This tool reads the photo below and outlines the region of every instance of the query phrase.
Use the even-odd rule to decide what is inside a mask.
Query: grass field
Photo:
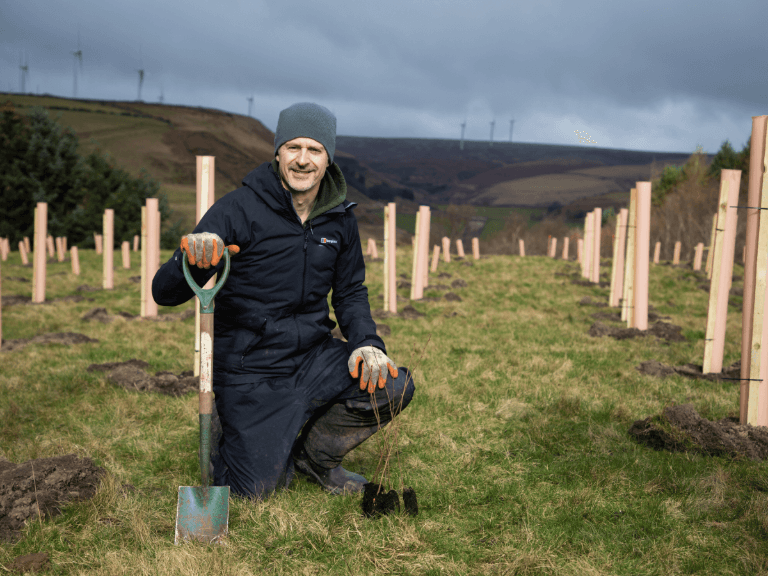
[[[227,546],[173,545],[178,485],[198,485],[196,394],[175,398],[127,391],[109,384],[102,373],[85,372],[89,364],[138,358],[150,362],[149,372],[192,368],[194,321],[156,323],[119,319],[110,324],[87,323],[79,319],[92,308],[139,313],[139,286],[127,279],[138,272],[138,257],[133,253],[133,270],[116,269],[115,290],[82,293],[92,301],[7,306],[1,312],[5,340],[52,332],[78,332],[100,340],[99,344],[37,346],[0,354],[0,455],[14,462],[69,453],[90,457],[109,472],[94,500],[67,505],[60,517],[27,525],[19,542],[0,544],[0,567],[22,554],[43,551],[51,556],[50,574],[116,575],[387,574],[591,575],[768,574],[768,494],[765,490],[766,463],[684,453],[658,452],[634,443],[626,433],[634,420],[657,414],[671,404],[692,403],[701,415],[712,420],[738,414],[738,391],[734,384],[697,382],[675,375],[662,380],[639,374],[634,367],[650,358],[671,365],[702,361],[707,295],[683,268],[651,267],[650,304],[682,327],[688,341],[668,344],[651,337],[621,341],[587,336],[596,308],[577,304],[585,296],[607,302],[607,289],[575,285],[559,273],[575,273],[577,264],[537,257],[488,257],[469,267],[455,261],[439,268],[453,277],[430,279],[432,284],[464,279],[469,287],[454,290],[464,301],[415,302],[414,306],[426,315],[418,319],[389,318],[388,354],[400,364],[415,368],[416,396],[400,419],[400,441],[391,476],[394,489],[402,482],[417,489],[419,516],[394,515],[372,520],[362,517],[359,496],[330,497],[302,479],[265,501],[231,500]],[[48,299],[75,294],[78,285],[101,286],[101,260],[93,252],[81,251],[82,277],[72,277],[67,263],[48,265]],[[30,294],[30,284],[8,278],[32,277],[15,252],[2,265],[3,294]],[[346,467],[370,476],[379,458],[376,436],[347,456]],[[739,358],[740,313],[730,308],[725,366]],[[367,279],[372,307],[381,308],[382,264],[369,265]],[[410,274],[410,251],[400,250],[398,273]]]

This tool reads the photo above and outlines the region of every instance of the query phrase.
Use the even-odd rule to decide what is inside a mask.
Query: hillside
[[[633,183],[656,176],[666,164],[683,164],[688,154],[643,152],[590,147],[518,143],[465,141],[463,151],[456,140],[338,136],[336,158],[349,184],[348,198],[360,204],[356,210],[362,236],[380,237],[382,228],[382,204],[397,199],[402,241],[408,241],[407,229],[411,229],[418,204],[432,205],[437,222],[446,215],[437,208],[451,204],[467,206],[479,234],[489,220],[484,211],[493,210],[497,226],[510,211],[523,209],[527,217],[557,205],[569,207],[572,215],[597,206],[625,206]],[[137,176],[144,167],[168,196],[175,220],[182,219],[184,228],[191,228],[194,216],[195,180],[195,155],[216,156],[216,198],[239,186],[242,178],[256,166],[272,158],[274,134],[254,118],[213,109],[152,103],[84,100],[3,93],[0,98],[23,112],[34,106],[45,106],[62,125],[71,127],[78,136],[83,154],[98,149],[110,154],[120,166]]]
[[[588,147],[521,143],[465,141],[462,151],[457,140],[398,138],[374,138],[338,136],[337,147],[351,154],[356,161],[388,177],[397,183],[397,190],[389,190],[385,187],[369,187],[367,193],[372,198],[385,200],[394,195],[412,197],[418,203],[488,206],[511,206],[546,207],[556,202],[564,206],[585,198],[602,197],[591,201],[592,205],[626,204],[629,192],[636,182],[654,177],[668,164],[682,165],[690,154],[638,151]]]

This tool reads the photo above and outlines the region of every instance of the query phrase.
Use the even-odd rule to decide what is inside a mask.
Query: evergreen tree
[[[0,212],[4,216],[0,223],[0,236],[8,236],[12,246],[26,236],[32,236],[34,227],[33,216],[35,203],[48,202],[48,232],[54,236],[67,236],[69,245],[84,247],[94,247],[93,233],[102,233],[104,209],[109,208],[115,209],[115,245],[119,246],[122,241],[131,239],[141,231],[141,208],[147,198],[158,197],[161,220],[167,220],[171,214],[166,195],[159,192],[159,183],[149,177],[145,170],[138,179],[116,166],[108,156],[94,152],[83,158],[77,153],[78,137],[69,129],[64,129],[52,119],[44,108],[33,108],[26,117],[17,114],[12,107],[5,107],[0,120]],[[175,247],[181,235],[179,221],[162,235],[161,244],[166,248]]]

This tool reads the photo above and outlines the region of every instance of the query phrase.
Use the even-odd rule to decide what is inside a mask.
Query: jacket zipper
[[[304,228],[303,260],[302,285],[300,305],[304,302],[305,296],[306,275],[307,261],[308,234],[308,230]],[[301,334],[297,319],[296,318],[296,314],[294,314],[294,320],[295,320],[298,338],[298,349],[301,350]]]

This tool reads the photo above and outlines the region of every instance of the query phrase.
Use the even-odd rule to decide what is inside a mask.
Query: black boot
[[[332,494],[337,495],[344,493],[352,494],[363,492],[363,487],[368,481],[363,476],[348,471],[340,465],[330,469],[325,469],[313,464],[307,455],[304,449],[300,448],[294,452],[293,457],[295,470],[306,476],[311,481],[318,484],[324,489]]]

